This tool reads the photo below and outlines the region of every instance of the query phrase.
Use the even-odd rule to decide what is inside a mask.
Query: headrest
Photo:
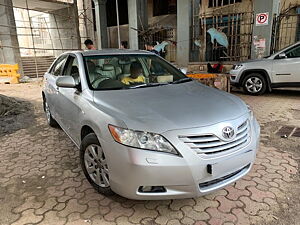
[[[117,76],[118,75],[122,73],[122,69],[121,68],[117,66],[115,69],[116,71]]]
[[[71,70],[71,74],[79,73],[78,67],[76,66],[72,66]]]
[[[103,67],[103,71],[109,71],[114,70],[114,66],[110,64],[104,64]]]
[[[120,65],[125,65],[130,64],[135,61],[137,61],[133,58],[121,58],[123,59],[119,59],[118,62]]]

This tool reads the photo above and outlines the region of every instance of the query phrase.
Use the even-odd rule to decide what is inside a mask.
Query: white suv
[[[231,76],[231,81],[232,85],[239,87],[243,87],[244,91],[249,94],[256,95],[262,94],[267,90],[271,91],[272,88],[285,87],[300,87],[300,42],[299,42],[282,50],[272,55],[259,60],[255,60],[243,62],[236,65],[233,68],[230,72]]]

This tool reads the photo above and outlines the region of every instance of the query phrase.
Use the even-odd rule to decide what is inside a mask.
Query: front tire
[[[257,73],[253,73],[248,75],[243,79],[242,85],[243,89],[247,94],[254,95],[261,95],[265,93],[267,88],[267,83],[265,79],[261,74]]]
[[[112,195],[113,193],[110,187],[109,176],[109,170],[106,158],[103,150],[98,140],[97,136],[93,132],[84,137],[81,144],[80,151],[80,161],[82,169],[87,179],[92,186],[100,193],[106,195]]]
[[[52,127],[57,127],[58,125],[58,124],[54,118],[52,116],[50,110],[50,108],[46,100],[46,98],[44,98],[43,101],[44,110],[46,117],[48,125],[50,125]]]

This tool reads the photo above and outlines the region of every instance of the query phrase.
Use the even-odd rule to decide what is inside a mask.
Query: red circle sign
[[[260,13],[262,14],[258,14],[257,17],[257,21],[259,24],[263,24],[267,21],[268,17],[269,16],[265,13]]]

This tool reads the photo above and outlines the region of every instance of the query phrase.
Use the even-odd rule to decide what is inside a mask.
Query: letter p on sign
[[[256,26],[268,25],[269,18],[269,14],[267,11],[266,13],[262,13],[256,14]]]

